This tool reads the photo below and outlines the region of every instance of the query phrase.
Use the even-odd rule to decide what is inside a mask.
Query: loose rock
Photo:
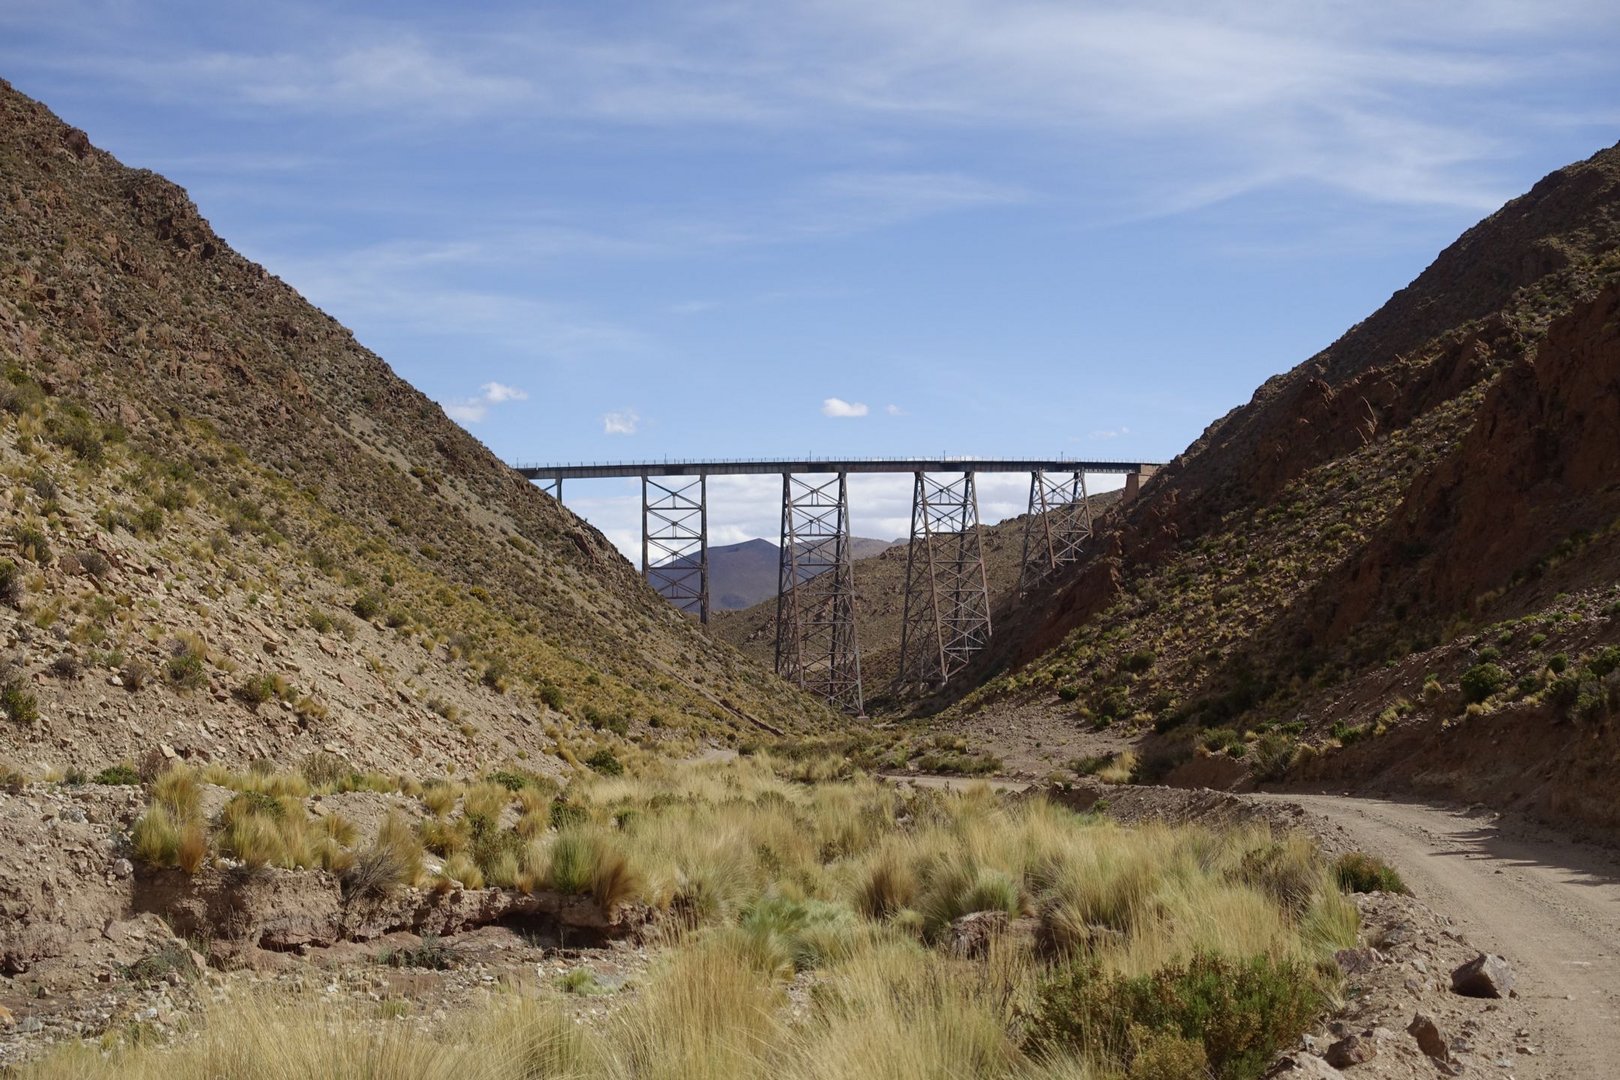
[[[1412,1034],[1425,1055],[1438,1061],[1445,1061],[1449,1059],[1449,1049],[1445,1040],[1433,1018],[1425,1013],[1416,1013],[1407,1028],[1408,1033]]]
[[[1505,959],[1499,956],[1484,953],[1454,970],[1451,977],[1453,991],[1464,996],[1499,998],[1507,996],[1513,988],[1514,978],[1511,968]]]
[[[1365,1063],[1375,1057],[1378,1049],[1375,1041],[1370,1036],[1350,1035],[1332,1044],[1326,1052],[1325,1060],[1335,1068],[1342,1069]]]

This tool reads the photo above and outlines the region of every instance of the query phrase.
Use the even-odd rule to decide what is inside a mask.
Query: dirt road
[[[1421,804],[1321,795],[1253,796],[1289,800],[1342,827],[1355,845],[1394,864],[1419,899],[1452,917],[1475,946],[1508,957],[1518,978],[1518,992],[1542,1027],[1545,1075],[1572,1079],[1620,1076],[1620,867],[1606,853],[1529,829],[1502,825],[1493,819]]]

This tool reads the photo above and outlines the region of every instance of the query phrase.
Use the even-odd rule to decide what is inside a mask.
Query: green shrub
[[[352,612],[358,617],[369,621],[374,619],[382,613],[386,600],[383,594],[375,590],[368,590],[356,598],[351,605]]]
[[[607,748],[601,748],[591,755],[585,760],[585,764],[597,772],[610,776],[618,776],[623,774],[624,767],[612,750]]]
[[[1487,662],[1475,665],[1464,672],[1459,681],[1459,685],[1467,702],[1472,703],[1482,702],[1508,686],[1512,680],[1510,673],[1495,663]]]
[[[489,774],[486,779],[492,783],[498,784],[511,792],[517,792],[534,784],[533,778],[526,774],[508,770],[499,770]]]
[[[1590,661],[1587,666],[1595,676],[1601,678],[1607,676],[1620,668],[1620,646],[1609,646],[1599,651]]]
[[[134,515],[133,522],[137,533],[148,536],[157,536],[161,531],[164,523],[165,513],[162,507],[152,504],[143,508]]]
[[[1129,673],[1137,674],[1145,672],[1152,668],[1156,662],[1156,654],[1148,650],[1140,650],[1131,653],[1122,659],[1119,665],[1120,670]]]
[[[168,679],[177,686],[183,689],[199,689],[207,685],[207,672],[202,657],[189,649],[172,655],[167,663],[166,670]]]
[[[12,674],[0,681],[0,709],[10,721],[19,724],[33,724],[38,718],[38,709],[37,698],[27,686],[20,675]]]
[[[1297,740],[1280,732],[1267,732],[1258,739],[1254,746],[1252,756],[1254,772],[1258,779],[1274,779],[1283,775],[1291,765],[1299,745]]]
[[[0,559],[0,603],[15,608],[20,607],[24,594],[23,572],[10,559]]]
[[[1188,962],[1168,965],[1149,975],[1133,977],[1107,973],[1091,961],[1066,968],[1040,985],[1026,1040],[1034,1052],[1075,1050],[1112,1059],[1132,1070],[1154,1035],[1202,1043],[1210,1074],[1218,1080],[1251,1080],[1260,1076],[1278,1051],[1296,1041],[1312,1024],[1326,1003],[1325,991],[1311,971],[1299,962],[1262,955],[1239,961],[1199,951]]]
[[[1396,870],[1381,859],[1359,852],[1351,852],[1340,857],[1334,864],[1335,878],[1341,890],[1352,893],[1384,892],[1406,894],[1410,891]]]
[[[94,784],[132,786],[141,784],[141,779],[136,769],[127,763],[123,763],[104,768],[91,779]]]
[[[10,531],[13,540],[22,556],[40,565],[48,564],[52,559],[52,552],[47,534],[38,526],[27,524],[17,524],[12,527]]]
[[[560,711],[564,708],[565,698],[561,689],[554,684],[548,682],[541,685],[539,692],[540,700],[549,708],[554,711]]]
[[[260,674],[246,679],[232,692],[238,699],[250,705],[256,706],[268,702],[282,693],[287,689],[285,680],[270,674]]]
[[[65,416],[53,417],[46,423],[52,441],[70,450],[81,460],[91,464],[100,464],[104,456],[103,438],[94,421],[80,410],[71,410]]]
[[[1342,719],[1334,722],[1330,730],[1332,737],[1347,747],[1361,740],[1372,732],[1368,724],[1352,725]]]
[[[1235,748],[1244,747],[1244,742],[1241,733],[1232,728],[1216,728],[1205,732],[1199,737],[1200,745],[1206,750],[1212,753],[1230,752]]]

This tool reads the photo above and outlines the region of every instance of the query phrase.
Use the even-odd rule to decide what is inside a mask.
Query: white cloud
[[[641,419],[636,410],[628,408],[621,410],[609,412],[602,416],[603,432],[608,435],[633,435],[637,432]]]
[[[514,401],[524,401],[528,399],[527,392],[519,388],[492,381],[481,384],[481,394],[477,397],[453,400],[442,405],[446,415],[462,424],[479,423],[485,419],[491,406]]]
[[[890,416],[899,416],[906,415],[905,411],[900,406],[891,403],[884,407],[886,414]]]
[[[836,418],[855,418],[867,416],[870,408],[864,403],[851,402],[835,397],[829,397],[822,402],[821,410],[824,416]]]
[[[1127,427],[1123,426],[1117,429],[1094,430],[1089,433],[1089,438],[1093,440],[1111,440],[1129,434],[1131,430]]]
[[[509,401],[523,401],[528,399],[528,394],[525,390],[493,381],[483,384],[484,399],[493,405]]]

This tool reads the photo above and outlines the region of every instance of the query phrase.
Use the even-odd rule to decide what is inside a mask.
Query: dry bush
[[[446,860],[441,871],[443,877],[459,883],[467,889],[482,889],[485,884],[484,874],[478,864],[467,853],[457,853]]]
[[[353,865],[343,874],[342,880],[345,896],[377,897],[386,895],[395,889],[413,884],[421,874],[423,849],[415,831],[406,820],[391,812],[384,820],[371,844],[355,858]]]

